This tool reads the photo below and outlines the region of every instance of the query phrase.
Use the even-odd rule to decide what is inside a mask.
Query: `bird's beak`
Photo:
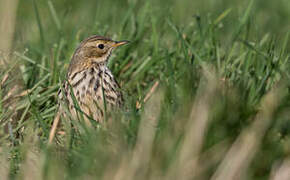
[[[126,40],[122,40],[124,41],[117,41],[111,46],[116,47],[127,44],[130,42]]]

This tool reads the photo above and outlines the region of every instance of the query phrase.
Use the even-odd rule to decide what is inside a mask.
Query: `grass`
[[[28,0],[19,2],[13,44],[13,51],[9,56],[1,55],[1,61],[12,62],[0,67],[0,89],[0,177],[6,179],[172,179],[278,179],[281,175],[290,171],[289,159],[290,149],[290,86],[289,36],[290,4],[287,0],[271,1],[248,0],[244,1],[169,1],[164,0],[154,1],[82,1]],[[47,146],[49,133],[57,108],[56,94],[65,77],[72,53],[81,40],[92,34],[106,35],[116,40],[131,40],[130,44],[115,51],[108,65],[121,85],[126,101],[124,110],[111,115],[112,119],[95,129],[85,129],[82,123],[76,123],[79,133],[65,127],[66,137],[58,144]],[[15,99],[9,95],[11,88],[21,78],[22,88]],[[13,103],[14,108],[6,108],[9,102]],[[16,66],[20,71],[14,71]],[[14,114],[18,110],[19,115]]]

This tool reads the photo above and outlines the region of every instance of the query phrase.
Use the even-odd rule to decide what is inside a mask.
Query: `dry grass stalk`
[[[229,144],[230,143],[226,140],[225,140],[221,142],[220,142],[217,144],[216,144],[208,150],[199,155],[198,165],[194,171],[194,174],[191,174],[191,177],[196,177],[199,179],[205,174],[206,174],[209,169],[222,160],[227,152]]]
[[[277,167],[274,167],[271,173],[271,178],[269,179],[274,180],[289,180],[290,178],[290,159],[288,158],[289,159],[285,159],[282,163],[282,164]]]
[[[156,81],[153,86],[152,86],[150,90],[146,95],[143,101],[145,104],[149,99],[156,90],[159,84],[159,81]],[[138,100],[136,103],[136,108],[139,109],[141,108],[141,104]]]
[[[129,155],[124,159],[119,168],[113,179],[124,180],[145,179],[149,166],[149,162],[151,158],[151,153],[154,140],[156,131],[156,127],[158,123],[158,118],[160,113],[161,103],[162,98],[163,94],[158,91],[153,94],[152,98],[150,98],[148,102],[145,106],[141,121],[139,127],[138,135],[136,145],[134,149],[132,154],[128,153]]]
[[[11,50],[12,42],[14,34],[16,17],[16,13],[18,4],[18,0],[1,0],[0,3],[0,40],[1,38],[0,45],[0,50],[4,52],[5,53],[9,53]],[[0,65],[3,65],[3,61],[0,61]]]
[[[1,81],[0,88],[2,88],[7,80],[9,76],[9,75],[7,72],[3,77]]]
[[[22,178],[25,180],[41,180],[43,175],[42,168],[43,170],[43,163],[44,159],[41,155],[40,153],[34,152],[33,153],[32,149],[29,149],[29,150],[26,155],[25,161],[22,167]]]
[[[48,144],[51,144],[52,143],[55,136],[56,130],[58,126],[60,119],[60,115],[58,112],[57,114],[53,121],[53,124],[50,131],[49,137]]]
[[[12,43],[15,29],[16,19],[18,3],[18,0],[2,0],[0,3],[0,40],[1,38],[0,45],[0,50],[3,56],[0,57],[0,70],[4,70],[9,69],[12,57],[8,56],[11,54],[12,47]],[[19,73],[14,72],[21,72],[18,66],[16,66],[7,74],[5,74],[1,82],[1,90],[4,95],[7,94],[5,98],[7,98],[3,105],[4,109],[16,109],[19,98],[10,98],[13,97],[20,92],[23,88],[23,81],[20,75],[16,76],[14,75]],[[12,124],[15,124],[21,115],[19,111],[17,113],[13,113],[12,120]],[[5,83],[9,77],[12,81],[7,86]]]
[[[9,163],[7,161],[5,156],[3,156],[7,154],[4,154],[1,150],[0,148],[0,174],[1,180],[8,180],[9,178],[8,179],[9,171]]]
[[[272,91],[265,95],[262,101],[260,110],[251,126],[242,132],[230,149],[226,156],[211,179],[214,180],[236,180],[243,179],[252,160],[254,156],[257,151],[263,137],[270,124],[273,114],[279,103],[279,100],[281,100],[282,96],[280,91],[276,89]]]
[[[205,85],[201,84],[198,91],[198,95],[193,105],[191,112],[190,119],[185,127],[186,127],[184,139],[176,162],[172,166],[170,170],[166,179],[173,179],[177,178],[182,179],[191,179],[196,176],[197,176],[198,162],[199,157],[204,140],[204,137],[208,127],[210,110],[210,105],[213,97],[216,91],[217,86],[215,77],[211,70],[206,67],[204,70],[205,79],[201,82],[207,82]]]

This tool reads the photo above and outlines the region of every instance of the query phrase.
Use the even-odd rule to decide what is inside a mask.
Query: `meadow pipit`
[[[123,103],[122,93],[118,84],[109,68],[107,66],[108,61],[113,50],[117,47],[128,43],[128,41],[114,41],[105,37],[95,35],[88,38],[81,42],[79,46],[74,53],[70,63],[67,75],[67,79],[64,83],[58,94],[59,100],[67,103],[69,111],[75,119],[77,111],[84,113],[85,117],[90,117],[98,122],[102,122],[104,120],[105,106],[108,110],[114,107],[120,107]],[[79,108],[79,110],[75,107],[77,101]],[[60,103],[60,111],[62,111],[62,103]],[[85,118],[87,122],[89,122],[87,118]]]

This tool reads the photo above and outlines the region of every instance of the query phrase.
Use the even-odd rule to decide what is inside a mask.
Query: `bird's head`
[[[85,69],[97,64],[104,65],[107,63],[113,49],[120,46],[128,43],[130,41],[115,41],[105,37],[101,36],[96,36],[96,35],[88,38],[81,42],[79,46],[76,50],[72,58],[70,66],[69,71],[72,71],[74,69]]]

